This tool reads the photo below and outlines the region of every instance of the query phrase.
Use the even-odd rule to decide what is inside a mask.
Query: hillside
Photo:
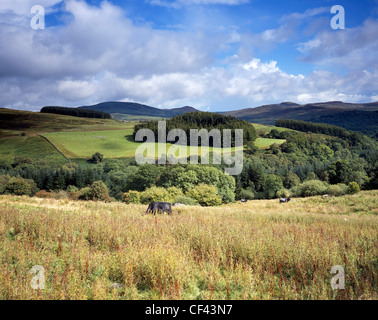
[[[149,106],[143,104],[128,102],[105,102],[94,105],[80,107],[78,108],[83,108],[93,110],[106,112],[112,114],[116,118],[121,118],[125,115],[144,116],[151,117],[155,117],[170,118],[174,116],[190,112],[194,112],[199,111],[194,108],[187,106],[181,108],[167,109],[161,109]]]
[[[99,130],[110,130],[111,133],[115,130],[124,130],[131,129],[130,124],[125,124],[118,120],[100,119],[93,119],[44,113],[32,112],[0,108],[0,160],[13,160],[13,158],[18,156],[27,157],[35,161],[45,161],[58,164],[66,162],[66,159],[43,137],[40,134],[63,132],[68,135],[71,132],[85,132]],[[85,145],[85,141],[81,141],[81,145]]]
[[[361,131],[366,134],[373,136],[378,133],[378,102],[370,103],[345,103],[341,101],[331,101],[327,102],[312,103],[303,105],[291,102],[285,102],[278,104],[265,105],[254,108],[249,108],[219,113],[231,116],[251,122],[268,125],[273,125],[277,119],[289,119],[325,123],[341,126],[348,130]],[[158,120],[162,118],[171,118],[175,116],[191,112],[197,112],[198,110],[189,106],[171,109],[161,109],[137,103],[127,102],[106,102],[95,105],[79,107],[88,109],[110,113],[115,119],[132,121],[149,120]]]
[[[29,158],[37,162],[41,160],[56,163],[63,163],[67,161],[64,156],[72,160],[87,159],[94,153],[99,151],[107,158],[133,158],[139,144],[133,141],[133,129],[136,122],[123,123],[117,120],[83,118],[53,114],[6,109],[0,109],[0,149],[1,155],[0,159],[12,161],[16,157],[20,156]],[[264,149],[275,143],[282,144],[284,140],[258,138],[256,143],[259,148]],[[158,117],[150,117],[149,120],[156,120]],[[188,108],[180,108],[180,110],[188,110]],[[168,143],[167,149],[173,144]],[[60,154],[55,148],[61,152]]]
[[[243,109],[223,113],[232,116],[252,122],[269,125],[274,124],[275,120],[282,119],[287,119],[300,120],[314,122],[322,122],[341,126],[349,130],[374,132],[376,133],[378,129],[378,119],[377,115],[378,107],[378,102],[362,104],[346,103],[338,101],[315,103],[302,105],[290,102],[284,102],[280,104],[265,105],[260,107]]]

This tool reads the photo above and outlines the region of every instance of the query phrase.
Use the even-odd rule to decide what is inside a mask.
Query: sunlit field
[[[293,199],[290,203],[279,204],[277,200],[258,200],[210,208],[198,207],[175,207],[172,215],[145,215],[146,206],[95,202],[75,202],[64,199],[60,200],[10,196],[0,196],[0,299],[377,299],[377,259],[378,205],[377,190],[354,195],[324,199],[320,197]],[[331,267],[339,264],[345,268],[345,290],[333,290],[331,286]],[[29,272],[35,264],[45,268],[45,289],[33,290],[30,285],[33,275]]]
[[[107,158],[134,158],[136,150],[142,143],[133,141],[133,129],[129,129],[127,130],[114,130],[94,131],[72,132],[43,133],[43,136],[47,138],[52,143],[69,158],[88,158],[96,152],[100,152]],[[185,151],[187,155],[191,155],[189,146],[177,146],[177,150]],[[221,153],[222,149],[210,147],[208,152],[214,152]],[[158,151],[159,143],[151,146],[155,149],[155,158],[159,155]],[[275,139],[264,139],[272,141],[263,141],[264,146],[273,144]],[[166,144],[167,154],[172,145],[170,142]],[[201,154],[201,146],[198,149],[199,154]],[[235,152],[235,148],[231,148],[231,152]],[[241,146],[238,150],[242,150]]]

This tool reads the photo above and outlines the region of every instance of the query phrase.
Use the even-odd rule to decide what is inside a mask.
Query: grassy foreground
[[[279,204],[277,200],[262,200],[231,204],[216,208],[188,207],[175,208],[173,216],[162,215],[156,216],[144,215],[147,206],[129,205],[117,203],[73,202],[65,199],[61,200],[8,196],[0,196],[0,299],[377,299],[378,235],[378,201],[375,190],[354,195],[327,199],[317,197],[294,200],[286,204]],[[46,282],[44,290],[32,290],[30,284],[33,275],[29,272],[34,265],[44,266]],[[345,290],[332,290],[330,282],[333,276],[330,272],[333,265],[342,265],[345,269]],[[121,289],[110,289],[114,282],[122,285]]]

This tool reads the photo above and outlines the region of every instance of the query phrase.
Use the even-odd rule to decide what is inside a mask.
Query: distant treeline
[[[237,119],[233,117],[209,112],[192,112],[176,116],[166,121],[167,133],[174,129],[181,129],[185,131],[187,138],[187,143],[190,144],[190,129],[207,129],[209,132],[213,129],[219,129],[221,132],[221,137],[223,142],[223,129],[232,129],[232,145],[234,145],[234,140],[235,136],[234,133],[236,129],[243,129],[243,135],[244,143],[256,140],[257,136],[254,128],[248,121]],[[141,129],[149,129],[153,131],[155,135],[156,143],[158,138],[158,121],[150,121],[134,126],[134,139],[137,132]],[[208,145],[212,146],[212,139]]]
[[[346,129],[355,131],[360,132],[371,137],[378,138],[378,111],[370,111],[350,110],[352,111],[347,111],[329,115],[323,115],[316,118],[310,120],[310,122],[325,123],[342,127]]]
[[[102,111],[97,111],[88,109],[78,108],[73,108],[54,106],[47,106],[42,108],[40,112],[43,113],[50,113],[64,115],[79,117],[93,118],[106,119],[110,119],[112,118],[110,114]]]
[[[295,130],[304,132],[308,132],[333,136],[340,138],[348,142],[352,145],[355,145],[361,142],[364,138],[362,134],[351,132],[341,127],[333,125],[321,123],[313,123],[297,120],[276,120],[276,127],[283,127]]]

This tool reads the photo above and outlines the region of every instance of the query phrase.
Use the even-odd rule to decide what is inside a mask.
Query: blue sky
[[[46,27],[42,31],[30,28],[31,8],[37,2],[30,0],[2,0],[0,7],[0,106],[30,110],[37,110],[46,105],[80,106],[112,100],[138,102],[162,108],[170,108],[191,105],[202,110],[219,111],[238,109],[285,101],[301,103],[335,100],[350,102],[367,102],[378,101],[378,0],[347,1],[307,0],[300,1],[288,0],[137,0],[121,1],[43,0],[37,1],[46,11]],[[345,10],[345,30],[332,30],[330,23],[334,15],[330,12],[332,5],[342,5]]]

